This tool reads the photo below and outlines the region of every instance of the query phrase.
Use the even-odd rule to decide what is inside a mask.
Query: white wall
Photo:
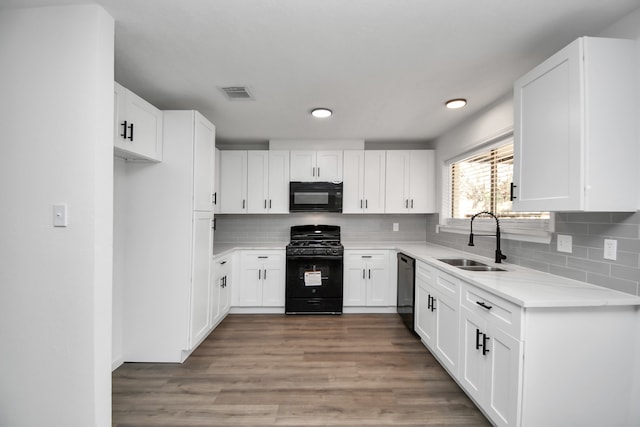
[[[100,7],[89,5],[0,11],[0,145],[0,202],[3,208],[0,232],[0,426],[107,426],[111,425],[111,312],[113,184],[113,111],[114,21]],[[52,207],[53,203],[67,203],[69,212],[69,227],[56,229],[52,225]]]

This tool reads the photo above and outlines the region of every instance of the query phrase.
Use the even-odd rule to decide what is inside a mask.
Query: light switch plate
[[[570,235],[560,235],[560,233],[557,237],[557,251],[559,252],[572,253],[572,236]]]
[[[393,231],[399,231],[399,223],[393,223]]]
[[[54,227],[67,227],[68,223],[67,206],[66,204],[57,204],[53,206],[53,223]]]

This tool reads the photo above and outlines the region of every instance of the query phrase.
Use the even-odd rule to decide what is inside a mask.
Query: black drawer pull
[[[492,306],[490,306],[485,303],[481,301],[476,301],[476,304],[488,310],[492,309]]]

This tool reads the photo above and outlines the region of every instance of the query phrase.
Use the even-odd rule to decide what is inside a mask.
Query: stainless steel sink
[[[459,258],[455,258],[453,259],[437,259],[440,261],[453,266],[458,267],[469,267],[474,266],[472,267],[483,266],[487,266],[486,264],[470,259]]]
[[[464,270],[471,271],[483,271],[490,272],[505,271],[507,270],[497,267],[493,267],[488,265],[481,262],[470,259],[460,258],[455,258],[451,259],[437,259],[440,261],[450,265]]]
[[[505,271],[507,270],[498,267],[494,267],[486,265],[476,265],[474,266],[458,266],[458,268],[469,271],[481,271],[492,272]]]

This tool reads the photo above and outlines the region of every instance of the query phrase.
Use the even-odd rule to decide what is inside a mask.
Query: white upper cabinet
[[[342,182],[343,156],[343,151],[291,151],[290,181],[317,181],[338,182]]]
[[[198,112],[194,112],[193,132],[194,150],[194,192],[193,209],[199,211],[210,211],[214,210],[215,186],[215,126],[206,119]]]
[[[567,46],[515,82],[514,89],[514,107],[515,111],[514,140],[513,209],[519,211],[634,211],[638,208],[637,175],[637,128],[636,85],[637,76],[635,62],[637,48],[634,41],[613,39],[582,37]]]
[[[162,111],[114,81],[114,115],[115,119],[114,128],[114,152],[116,156],[128,159],[158,161],[162,161],[162,143],[163,121]]]
[[[219,201],[220,193],[220,188],[221,172],[220,167],[221,163],[220,154],[220,150],[215,147],[214,153],[215,151],[215,162],[214,195],[214,213],[220,213],[220,199]]]
[[[220,152],[220,191],[218,198],[221,213],[247,213],[247,151],[242,151],[224,150]]]
[[[343,209],[343,213],[384,213],[385,209],[386,157],[386,151],[382,150],[349,150],[344,152]]]
[[[289,209],[289,151],[261,151],[248,151],[248,187],[247,192],[248,196],[247,213],[288,213]]]
[[[435,162],[433,150],[387,150],[386,155],[386,178],[385,213],[430,213],[435,211]]]

